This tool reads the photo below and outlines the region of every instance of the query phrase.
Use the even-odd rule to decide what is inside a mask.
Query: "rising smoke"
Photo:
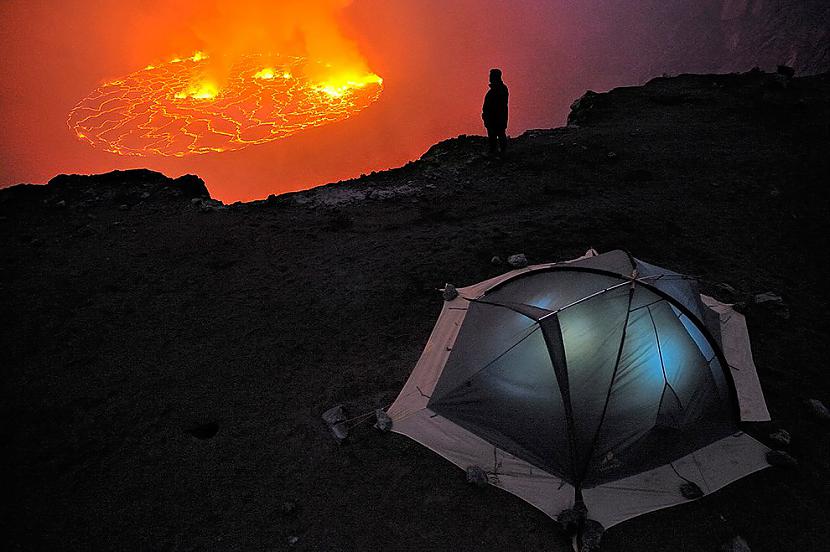
[[[369,72],[368,64],[352,40],[345,36],[342,29],[341,12],[352,0],[210,0],[206,1],[176,0],[151,3],[147,15],[153,18],[152,28],[163,28],[168,36],[176,36],[171,42],[172,50],[160,55],[186,58],[198,50],[209,56],[208,77],[218,82],[221,87],[231,68],[241,57],[251,54],[290,56],[300,56],[319,63],[308,65],[309,77],[321,80],[339,76],[337,72],[360,76]],[[136,36],[137,42],[146,41],[146,37]]]

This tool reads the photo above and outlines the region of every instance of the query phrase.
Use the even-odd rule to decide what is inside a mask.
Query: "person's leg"
[[[502,154],[506,153],[507,145],[507,141],[506,130],[501,130],[498,136],[498,142],[500,153]]]
[[[487,128],[489,153],[493,154],[497,153],[497,149],[498,131],[491,128]]]

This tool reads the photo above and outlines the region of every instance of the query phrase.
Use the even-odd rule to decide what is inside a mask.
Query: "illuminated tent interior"
[[[592,250],[574,261],[526,267],[457,291],[459,295],[448,298],[422,356],[388,414],[395,430],[425,445],[463,469],[484,472],[487,482],[513,493],[554,518],[567,509],[587,509],[587,517],[607,527],[641,514],[705,495],[766,466],[767,448],[740,430],[739,422],[770,420],[752,359],[745,319],[730,306],[698,293],[695,279],[637,260],[621,250],[598,255]]]

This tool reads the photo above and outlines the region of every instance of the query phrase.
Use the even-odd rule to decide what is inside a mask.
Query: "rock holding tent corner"
[[[586,517],[585,510],[573,508],[575,509],[568,509],[564,510],[557,515],[556,519],[566,533],[570,535],[576,534],[576,533],[582,525]]]
[[[452,284],[446,283],[442,291],[442,294],[445,301],[450,301],[458,297],[458,292],[456,288]]]
[[[701,498],[704,494],[700,487],[696,484],[690,481],[681,485],[680,488],[681,494],[686,498],[690,500]]]
[[[376,421],[374,427],[383,432],[387,432],[392,429],[393,423],[391,419],[386,412],[382,409],[378,409],[375,411]]]
[[[582,535],[582,546],[579,552],[596,552],[601,550],[601,542],[604,532],[604,527],[598,522],[591,519],[587,519],[584,524],[584,527]]]
[[[469,466],[466,470],[466,478],[467,482],[475,485],[481,487],[487,486],[489,482],[487,474],[480,466],[472,465],[474,466]]]

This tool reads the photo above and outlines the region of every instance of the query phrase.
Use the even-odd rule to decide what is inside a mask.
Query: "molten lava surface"
[[[240,58],[231,68],[229,75],[221,86],[205,75],[209,73],[207,56],[198,52],[189,58],[177,59],[140,70],[101,86],[76,105],[69,114],[68,124],[77,137],[96,147],[116,154],[141,156],[156,155],[181,157],[186,155],[238,150],[248,146],[285,138],[305,129],[343,120],[362,110],[378,99],[382,90],[382,79],[374,74],[348,75],[321,81],[306,76],[313,62],[318,70],[322,65],[300,57],[249,55]]]

